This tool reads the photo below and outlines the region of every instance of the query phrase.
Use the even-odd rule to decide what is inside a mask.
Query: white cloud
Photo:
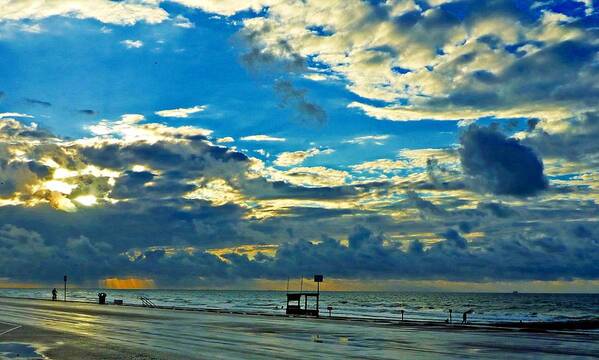
[[[261,135],[254,135],[242,137],[241,136],[240,140],[247,141],[253,141],[272,142],[283,142],[287,140],[285,138],[269,136],[270,135],[265,135],[259,134]]]
[[[383,145],[383,141],[388,139],[391,135],[367,135],[365,136],[361,136],[357,137],[347,140],[343,141],[343,143],[346,143],[363,145],[367,143],[373,143],[377,145]]]
[[[0,20],[16,20],[31,19],[35,20],[42,19],[53,16],[64,16],[82,19],[92,18],[104,23],[123,25],[132,25],[140,21],[144,21],[151,24],[160,23],[168,18],[168,13],[163,9],[159,7],[157,2],[139,1],[134,1],[86,0],[5,0],[0,2]]]
[[[257,12],[261,10],[264,7],[277,2],[274,0],[170,0],[179,3],[185,6],[200,9],[205,12],[213,13],[226,16],[231,16],[238,12],[251,9]]]
[[[143,115],[137,114],[126,114],[121,116],[121,119],[116,121],[102,120],[98,123],[88,127],[92,134],[100,138],[117,138],[126,143],[141,141],[152,143],[163,140],[171,140],[189,136],[207,136],[211,135],[212,131],[207,129],[198,128],[190,126],[172,127],[157,123],[140,124],[145,119]],[[84,138],[81,142],[87,142]]]
[[[357,171],[365,171],[370,172],[374,171],[391,172],[400,169],[404,169],[410,166],[406,161],[402,160],[378,159],[377,160],[366,162],[356,165],[351,166],[352,170]]]
[[[21,26],[21,30],[25,32],[34,33],[39,33],[43,32],[43,31],[42,27],[38,24],[34,24],[30,25],[25,24]]]
[[[348,90],[364,98],[389,103],[383,107],[354,102],[350,106],[378,119],[401,121],[475,119],[488,116],[507,117],[533,117],[558,120],[589,107],[590,98],[578,96],[552,96],[543,84],[550,83],[568,88],[571,94],[583,93],[596,79],[591,60],[571,67],[572,77],[557,69],[564,64],[556,54],[555,47],[570,41],[592,46],[587,35],[578,22],[547,10],[536,21],[524,22],[519,20],[526,9],[499,10],[483,1],[477,3],[464,19],[459,20],[439,6],[449,1],[435,0],[426,11],[413,1],[387,1],[375,6],[366,1],[274,1],[267,5],[265,1],[242,2],[236,1],[210,2],[182,0],[205,10],[228,15],[244,9],[268,5],[268,13],[262,16],[244,19],[242,30],[251,41],[255,51],[288,60],[307,57],[327,70],[322,74],[304,74],[308,78],[320,81],[333,75],[346,83]],[[519,42],[525,43],[516,55],[507,45]],[[412,10],[420,13],[407,22],[400,17]],[[315,26],[326,30],[326,36],[314,30]],[[517,72],[517,66],[527,67],[527,71]],[[588,0],[586,4],[587,12],[592,10]],[[536,78],[526,74],[540,73]],[[536,58],[530,57],[544,53]]]
[[[174,25],[178,27],[190,29],[188,28],[194,28],[195,26],[189,19],[181,15],[177,15],[174,20]]]
[[[162,117],[183,118],[188,118],[189,115],[204,111],[208,107],[205,105],[199,105],[189,108],[182,108],[167,110],[163,110],[155,112],[155,114]]]
[[[0,113],[0,118],[19,117],[33,118],[33,116],[28,114],[11,112],[8,112],[4,113]]]
[[[282,171],[272,168],[265,169],[263,175],[274,181],[284,181],[294,185],[312,187],[340,186],[345,185],[350,178],[350,174],[342,170],[333,169],[321,166],[314,167],[293,167],[287,170]]]
[[[129,39],[121,41],[121,45],[122,44],[128,48],[130,49],[133,48],[140,48],[145,44],[140,40],[132,40]]]
[[[331,154],[335,150],[329,149],[322,150],[315,148],[311,148],[311,149],[304,151],[284,152],[279,154],[274,162],[274,164],[278,166],[282,166],[286,167],[300,164],[307,158],[321,154]]]
[[[230,137],[221,137],[223,138],[219,138],[215,141],[218,143],[230,143],[235,141],[234,138]]]

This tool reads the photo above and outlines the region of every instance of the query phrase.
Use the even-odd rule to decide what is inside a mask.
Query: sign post
[[[64,275],[64,301],[66,302],[67,286],[67,275]]]
[[[317,291],[318,295],[316,299],[317,301],[316,307],[317,309],[317,314],[319,311],[319,293],[320,283],[323,282],[323,275],[314,275],[314,282],[318,283],[317,284]]]

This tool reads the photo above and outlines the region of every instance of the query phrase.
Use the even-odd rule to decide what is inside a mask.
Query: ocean
[[[400,319],[402,309],[406,320],[444,320],[448,318],[448,310],[453,309],[453,321],[461,321],[462,313],[469,310],[474,312],[467,317],[471,323],[491,323],[507,321],[557,321],[599,318],[599,294],[478,293],[404,292],[324,292],[320,295],[320,309],[323,316],[328,314],[327,307],[332,306],[332,315],[365,318]],[[67,295],[69,301],[98,302],[97,292],[105,292],[109,295],[106,301],[111,302],[115,299],[121,299],[127,304],[141,304],[140,296],[147,297],[156,305],[276,314],[284,314],[286,302],[285,292],[275,291],[194,290],[117,290],[95,289],[69,289]],[[51,289],[0,289],[0,296],[47,299],[51,298]],[[63,298],[63,291],[59,288],[59,299]]]

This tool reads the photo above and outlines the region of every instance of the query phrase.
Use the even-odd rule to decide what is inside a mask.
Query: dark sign
[[[323,282],[323,275],[314,275],[314,282]]]
[[[67,282],[67,275],[64,275],[64,282]]]

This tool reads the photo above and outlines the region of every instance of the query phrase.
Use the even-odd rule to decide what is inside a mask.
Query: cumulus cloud
[[[588,111],[567,119],[562,126],[555,129],[545,126],[536,124],[530,128],[530,133],[521,141],[525,144],[534,148],[541,153],[545,157],[565,159],[571,161],[577,162],[585,168],[591,169],[599,163],[599,148],[596,139],[599,134],[599,112],[595,111]]]
[[[162,117],[184,118],[188,118],[190,115],[198,113],[206,110],[207,106],[205,105],[198,105],[188,108],[179,108],[175,109],[167,110],[156,111],[155,114]]]
[[[547,188],[547,181],[543,172],[543,163],[536,153],[530,148],[521,144],[517,139],[507,138],[494,127],[482,128],[472,124],[461,136],[460,141],[461,147],[459,151],[461,163],[465,173],[472,186],[478,189],[500,195],[529,196]]]
[[[132,25],[140,21],[144,21],[151,24],[160,23],[168,18],[168,13],[158,6],[156,2],[151,2],[125,1],[119,2],[108,0],[97,0],[93,1],[79,0],[49,1],[39,0],[10,0],[4,1],[0,13],[0,19],[5,20],[14,20],[31,19],[35,20],[42,19],[53,16],[67,16],[82,19],[91,18],[106,23],[121,25]]]
[[[261,1],[251,4],[228,2],[221,7],[193,4],[207,11],[230,15],[250,8],[255,10],[268,7],[268,11],[244,20],[242,32],[250,44],[249,63],[276,63],[280,61],[299,65],[292,71],[303,72],[301,65],[318,69],[320,75],[336,77],[346,83],[348,89],[362,98],[378,102],[356,100],[348,105],[378,119],[409,121],[428,119],[473,121],[479,118],[491,116],[506,118],[533,117],[549,122],[559,122],[577,112],[593,108],[597,94],[592,85],[597,79],[593,57],[597,46],[592,40],[596,31],[584,19],[557,13],[546,3],[535,7],[517,6],[512,1],[463,1],[459,16],[450,2],[429,2],[428,7],[412,2],[366,2],[360,1],[330,2],[306,1],[272,2]]]
[[[345,278],[389,278],[458,280],[596,278],[599,274],[594,249],[597,244],[596,203],[575,198],[552,200],[551,188],[524,202],[509,196],[501,201],[487,202],[467,189],[422,187],[414,191],[418,182],[409,176],[392,181],[354,182],[349,172],[325,167],[291,167],[283,171],[267,167],[259,160],[211,142],[209,136],[193,128],[148,123],[141,115],[129,114],[115,121],[103,121],[101,135],[80,139],[61,139],[33,125],[25,125],[12,119],[0,119],[0,261],[8,266],[0,268],[0,276],[16,280],[49,281],[76,270],[82,280],[95,284],[98,279],[128,276],[138,276],[155,280],[157,285],[186,286],[197,284],[198,277],[226,282],[238,279],[284,278],[283,268],[295,274],[314,271]],[[529,153],[492,128],[470,128],[462,147],[485,152],[486,136],[495,140],[499,150],[526,159]],[[399,155],[403,165],[413,166],[412,161],[427,167],[430,156],[437,155],[442,165],[457,157],[451,150],[422,149]],[[31,271],[51,265],[51,271]],[[494,170],[496,161],[484,158]],[[145,136],[131,135],[138,130]],[[243,253],[240,248],[256,250]],[[591,188],[586,194],[595,196]]]

